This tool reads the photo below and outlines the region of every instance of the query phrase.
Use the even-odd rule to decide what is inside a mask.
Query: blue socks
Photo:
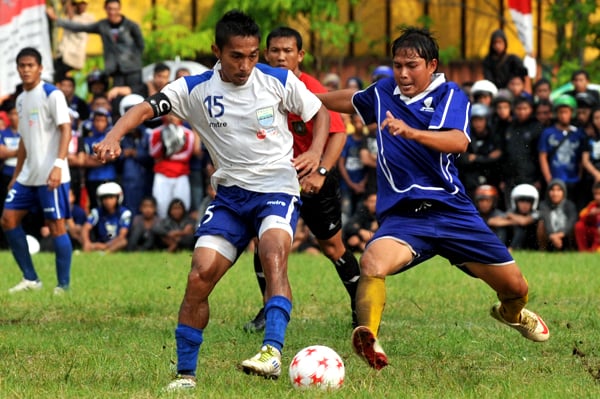
[[[64,234],[53,239],[55,251],[55,261],[58,284],[58,286],[65,289],[69,287],[70,279],[70,274],[72,255],[72,244],[68,234]]]
[[[194,328],[183,324],[178,324],[175,331],[178,361],[177,366],[178,374],[184,375],[195,376],[196,372],[199,350],[200,346],[203,341],[203,330]]]
[[[38,281],[38,276],[34,268],[26,239],[26,234],[22,227],[19,226],[10,230],[4,231],[5,236],[14,258],[22,272],[24,278],[31,281]]]
[[[265,315],[266,321],[265,330],[265,334],[263,343],[270,345],[276,348],[281,352],[284,344],[285,333],[289,322],[292,308],[292,304],[290,300],[283,296],[274,296],[269,299],[265,305]]]

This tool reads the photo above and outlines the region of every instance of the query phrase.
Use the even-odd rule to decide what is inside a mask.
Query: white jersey
[[[43,81],[31,90],[22,92],[17,98],[16,105],[19,118],[19,132],[26,151],[26,155],[22,169],[17,178],[20,184],[28,186],[36,186],[47,185],[48,177],[54,166],[54,162],[58,157],[61,134],[59,126],[66,123],[70,125],[69,109],[64,94],[54,86]],[[70,181],[69,167],[64,167],[62,171],[61,183],[65,183]]]
[[[200,136],[208,150],[216,169],[211,181],[212,185],[238,186],[247,190],[261,193],[276,192],[299,196],[299,185],[296,172],[292,164],[293,148],[293,134],[288,130],[287,116],[288,112],[300,115],[304,121],[309,121],[321,107],[321,102],[292,72],[282,68],[273,68],[263,64],[257,64],[246,83],[240,86],[222,81],[219,71],[221,66],[218,62],[213,70],[197,75],[181,78],[167,85],[162,91],[170,100],[173,113],[187,121]]]

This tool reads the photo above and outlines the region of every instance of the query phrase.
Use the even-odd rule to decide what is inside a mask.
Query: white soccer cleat
[[[67,290],[65,288],[58,286],[54,288],[53,293],[54,296],[62,296],[66,294],[67,292]]]
[[[511,323],[505,320],[500,311],[500,303],[493,305],[490,312],[491,316],[497,320],[517,330],[525,337],[536,342],[543,342],[549,339],[550,334],[548,328],[540,316],[535,313],[524,308],[521,310],[520,321],[519,323]]]
[[[29,280],[25,279],[23,279],[23,280],[13,287],[8,290],[10,294],[18,292],[25,291],[40,290],[42,287],[42,282],[38,280],[36,281]]]
[[[281,373],[281,354],[279,350],[270,345],[265,345],[261,348],[260,352],[253,357],[249,359],[242,361],[240,365],[243,371],[247,374],[262,376],[266,379],[277,379]]]
[[[177,375],[175,379],[171,382],[168,385],[165,389],[167,391],[175,391],[190,390],[196,388],[197,383],[196,382],[196,378],[192,376],[182,375]]]

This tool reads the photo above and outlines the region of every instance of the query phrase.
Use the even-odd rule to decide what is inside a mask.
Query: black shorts
[[[310,230],[318,240],[327,240],[336,234],[342,228],[341,217],[341,195],[338,170],[334,168],[329,172],[321,189],[317,194],[309,194],[301,193],[302,204],[300,210],[300,215]]]

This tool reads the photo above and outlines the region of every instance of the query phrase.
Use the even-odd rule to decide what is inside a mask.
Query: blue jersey
[[[117,177],[116,162],[107,162],[103,164],[95,167],[86,168],[86,180],[91,181],[116,181]],[[102,133],[97,133],[92,136],[84,137],[83,140],[84,150],[87,154],[92,155],[94,154],[93,150],[93,146],[104,139],[109,130],[108,129]]]
[[[120,230],[123,228],[129,229],[131,225],[132,214],[130,210],[123,206],[119,206],[115,213],[109,214],[101,207],[97,208],[93,208],[88,216],[87,222],[93,226],[97,241],[100,242],[105,243],[110,241],[118,236]]]
[[[441,153],[414,141],[390,134],[388,129],[381,130],[381,123],[386,119],[386,111],[390,111],[395,118],[403,120],[407,125],[420,130],[439,131],[457,129],[469,136],[470,103],[467,97],[454,82],[446,82],[444,74],[436,74],[425,91],[410,99],[402,96],[393,78],[382,79],[362,91],[355,93],[352,100],[355,108],[366,124],[377,123],[377,188],[378,192],[377,213],[380,218],[393,208],[411,201],[431,200],[441,202],[452,208],[473,210],[474,207],[458,177],[458,172],[454,162],[457,154]]]
[[[0,131],[0,145],[4,145],[8,150],[17,150],[20,141],[20,137],[19,132],[13,131],[10,127]],[[17,156],[5,159],[3,165],[2,170],[2,174],[12,177],[15,167],[17,163]]]
[[[538,143],[538,151],[541,153],[547,153],[548,157],[547,161],[549,166],[552,178],[557,178],[566,183],[575,183],[579,181],[579,174],[583,151],[585,151],[589,148],[586,142],[586,136],[584,132],[574,126],[570,126],[568,130],[559,129],[555,125],[544,129]]]

